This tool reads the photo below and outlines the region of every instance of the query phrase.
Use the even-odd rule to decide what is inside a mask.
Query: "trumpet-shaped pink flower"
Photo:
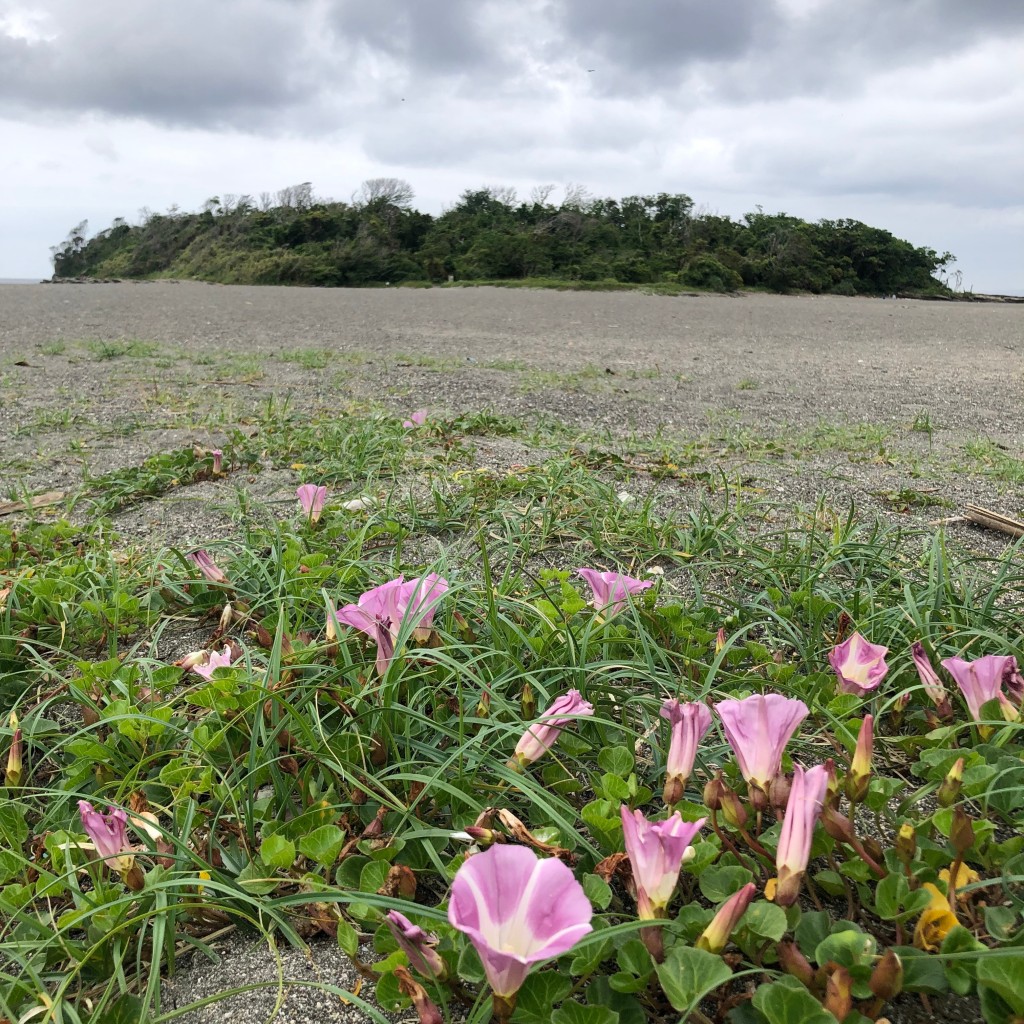
[[[128,843],[126,830],[127,814],[124,810],[111,807],[106,815],[96,811],[88,800],[80,800],[78,805],[81,819],[85,830],[100,856],[107,861],[115,870],[122,871],[127,870],[133,861],[132,848]]]
[[[712,920],[695,942],[695,947],[717,954],[724,950],[732,933],[745,913],[757,891],[757,884],[750,882],[722,904]]]
[[[986,655],[969,662],[957,657],[944,659],[941,663],[953,677],[966,701],[970,714],[975,721],[980,721],[982,717],[981,710],[984,704],[993,699],[999,700],[1005,718],[1013,721],[1018,714],[1003,692],[1003,687],[1017,672],[1016,658],[1009,655]]]
[[[855,632],[847,640],[835,647],[829,656],[829,661],[837,676],[840,692],[864,696],[876,689],[889,670],[884,658],[888,652],[888,648],[868,642],[859,632]]]
[[[321,516],[327,494],[326,487],[309,484],[304,484],[296,489],[296,495],[304,514],[311,523],[316,523]]]
[[[726,736],[736,756],[743,778],[755,789],[766,795],[770,783],[780,771],[783,750],[798,726],[810,712],[803,701],[776,694],[750,696],[741,700],[723,700],[714,707],[721,720]]]
[[[394,910],[385,914],[385,919],[398,945],[406,954],[411,966],[426,978],[441,979],[446,975],[447,969],[443,960],[434,947],[437,945],[437,937],[412,924],[404,915]]]
[[[233,662],[233,653],[230,645],[226,645],[220,652],[211,652],[205,662],[198,662],[190,666],[193,672],[208,680],[212,678],[214,670],[220,667],[230,667]]]
[[[669,699],[661,706],[660,715],[671,723],[671,735],[666,767],[666,779],[664,795],[665,802],[671,805],[677,803],[682,799],[686,784],[693,768],[698,745],[712,724],[712,713],[703,703],[683,703],[676,699]]]
[[[395,652],[395,644],[404,625],[408,624],[411,633],[415,638],[424,639],[432,625],[436,603],[448,590],[448,582],[436,574],[405,581],[403,576],[371,589],[360,596],[357,604],[350,604],[336,611],[337,621],[362,631],[377,642],[378,650],[376,665],[379,675],[384,676]]]
[[[527,847],[498,844],[467,859],[460,867],[452,883],[448,914],[451,925],[468,935],[482,961],[488,981],[497,996],[506,1001],[520,989],[533,964],[564,954],[591,930],[592,905],[570,869],[558,859],[540,859]]]
[[[576,572],[585,579],[592,589],[594,596],[592,604],[595,609],[610,617],[616,614],[624,608],[630,595],[634,596],[653,585],[653,581],[644,581],[615,572],[601,572],[588,568],[580,568]]]
[[[215,449],[210,453],[213,457],[213,464],[212,471],[214,475],[221,475],[223,472],[223,452],[219,449]]]
[[[790,906],[796,901],[808,863],[815,825],[821,813],[829,781],[829,771],[823,764],[806,770],[794,763],[794,773],[776,854],[777,882],[775,901],[779,906]]]
[[[926,694],[939,709],[948,708],[948,698],[946,690],[933,667],[921,642],[916,640],[911,647],[913,661]]]
[[[674,891],[682,865],[693,840],[707,819],[701,819],[696,822],[684,822],[678,811],[665,821],[651,822],[638,810],[632,812],[626,805],[622,805],[621,812],[626,852],[629,858],[635,883],[639,918],[652,919],[663,916]]]
[[[214,562],[207,551],[200,549],[186,555],[186,560],[194,564],[208,581],[214,583],[227,583],[227,576]]]
[[[403,429],[411,429],[423,425],[429,414],[429,410],[425,409],[419,409],[410,414],[410,418],[402,422]]]
[[[531,725],[519,740],[514,752],[516,761],[523,767],[535,761],[549,751],[558,738],[562,728],[571,723],[573,718],[564,716],[592,716],[595,710],[590,703],[584,700],[579,691],[573,689],[555,700],[542,715],[540,721]]]

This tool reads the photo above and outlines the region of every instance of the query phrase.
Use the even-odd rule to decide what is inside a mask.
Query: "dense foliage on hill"
[[[120,219],[89,239],[84,221],[52,252],[56,278],[176,276],[228,283],[360,286],[388,283],[545,279],[569,282],[678,285],[731,291],[741,286],[849,294],[945,291],[936,274],[954,261],[952,255],[914,246],[884,230],[850,219],[809,222],[784,214],[748,213],[740,220],[696,210],[689,195],[671,194],[595,199],[574,188],[555,206],[547,189],[536,190],[529,201],[518,201],[511,190],[490,188],[465,191],[454,206],[436,218],[412,208],[413,189],[398,179],[371,179],[350,203],[318,199],[308,182],[271,195],[212,198],[196,213],[147,214],[137,226]]]

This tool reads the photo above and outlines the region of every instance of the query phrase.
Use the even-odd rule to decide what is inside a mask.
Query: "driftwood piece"
[[[1001,514],[974,504],[967,504],[966,509],[966,518],[977,525],[1007,534],[1014,537],[1024,537],[1024,523],[1005,516]]]
[[[65,492],[57,491],[51,491],[33,497],[26,502],[14,501],[0,502],[0,516],[10,515],[31,508],[38,508],[57,504],[66,497]]]

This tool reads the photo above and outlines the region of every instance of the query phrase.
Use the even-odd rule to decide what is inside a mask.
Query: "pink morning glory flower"
[[[89,801],[80,800],[78,804],[83,827],[101,857],[119,872],[128,870],[133,862],[132,849],[127,840],[126,826],[127,822],[127,814],[124,810],[111,807],[106,815],[94,809]]]
[[[215,669],[221,667],[230,667],[233,661],[232,649],[230,645],[226,645],[220,652],[211,652],[204,663],[197,662],[189,666],[193,672],[206,679],[210,680]]]
[[[400,912],[392,910],[385,915],[385,920],[400,948],[405,952],[411,966],[425,977],[433,979],[443,979],[447,972],[445,963],[434,947],[437,945],[437,937],[414,925]]]
[[[584,700],[579,691],[573,689],[555,700],[545,711],[538,722],[531,725],[519,740],[515,749],[515,759],[522,768],[535,761],[548,752],[556,741],[563,727],[571,723],[573,719],[565,716],[592,716],[595,710],[590,703]]]
[[[467,935],[481,958],[488,981],[497,997],[507,1001],[519,991],[533,964],[564,954],[591,930],[592,905],[570,869],[558,859],[541,859],[527,847],[498,844],[467,859],[458,870],[452,884],[448,913],[450,924]]]
[[[671,723],[671,735],[666,767],[666,780],[663,799],[670,806],[682,800],[688,778],[692,772],[699,743],[712,724],[712,713],[703,703],[683,703],[676,699],[669,699],[661,706],[660,715]]]
[[[944,659],[941,663],[954,678],[967,704],[970,714],[975,721],[980,721],[982,717],[981,710],[984,704],[993,699],[999,700],[1006,720],[1016,720],[1017,713],[1003,692],[1003,686],[1017,671],[1016,658],[1010,655],[986,655],[969,662],[957,657]]]
[[[304,514],[311,523],[316,523],[321,515],[327,495],[326,487],[309,484],[304,484],[297,488],[296,495]]]
[[[777,694],[752,695],[741,700],[723,700],[714,707],[721,720],[726,736],[736,756],[741,772],[751,789],[751,800],[763,807],[762,795],[766,795],[771,781],[779,774],[784,749],[798,726],[810,711],[803,701]]]
[[[948,698],[946,690],[936,671],[935,671],[921,642],[916,640],[911,647],[912,657],[920,679],[926,694],[929,698],[940,710],[948,709]]]
[[[632,811],[625,805],[621,805],[621,814],[626,852],[629,858],[635,883],[639,917],[644,920],[665,916],[665,910],[674,892],[682,865],[693,840],[706,819],[701,819],[696,822],[684,822],[677,811],[665,821],[651,822],[638,810]]]
[[[336,612],[337,621],[362,631],[378,643],[376,667],[382,677],[395,654],[395,646],[403,625],[407,622],[415,639],[425,639],[432,625],[436,603],[448,590],[448,582],[436,573],[406,581],[403,576],[371,589],[360,596],[357,603],[347,605]]]
[[[794,763],[794,773],[776,854],[777,884],[775,902],[781,906],[791,906],[798,897],[809,858],[815,825],[821,813],[829,779],[828,769],[822,764],[806,771],[800,766]]]
[[[227,577],[224,573],[214,562],[206,550],[200,549],[186,555],[186,559],[197,567],[205,579],[213,583],[227,583]]]
[[[889,670],[884,658],[888,652],[888,648],[868,642],[859,632],[855,632],[847,640],[835,647],[828,657],[838,679],[840,692],[864,696],[876,689]]]
[[[653,581],[644,581],[616,572],[602,572],[589,568],[578,568],[577,573],[587,581],[593,591],[594,599],[592,604],[595,609],[610,617],[616,614],[626,606],[629,596],[634,596],[653,585]]]
[[[428,409],[419,409],[410,414],[410,418],[402,422],[403,429],[411,429],[421,425],[425,422],[429,414]]]

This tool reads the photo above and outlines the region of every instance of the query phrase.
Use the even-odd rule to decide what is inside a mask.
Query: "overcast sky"
[[[413,183],[418,208],[437,214],[465,188],[510,184],[524,196],[538,183],[581,184],[598,197],[665,191],[688,193],[699,207],[738,218],[757,205],[807,218],[853,217],[957,257],[965,288],[1024,293],[1024,3],[1014,0],[212,0],[0,0],[0,278],[49,275],[49,248],[85,217],[94,232],[121,215],[135,221],[140,209],[197,208],[211,195],[268,191],[310,180],[318,195],[347,200],[366,177],[395,175]]]

